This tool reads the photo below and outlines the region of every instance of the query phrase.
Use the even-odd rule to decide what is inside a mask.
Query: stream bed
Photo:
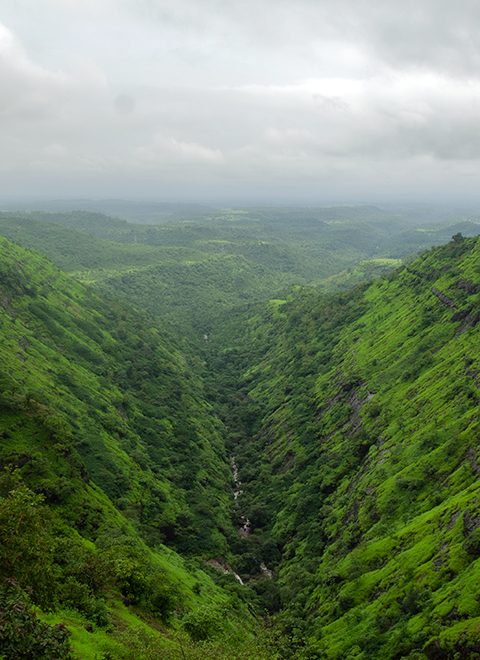
[[[231,465],[234,487],[233,494],[235,503],[239,504],[238,501],[243,492],[241,482],[239,476],[239,471],[235,456],[232,456],[230,461]],[[239,519],[240,521],[240,526],[238,529],[239,535],[243,538],[248,538],[252,532],[252,524],[249,518],[245,515],[241,514]],[[260,561],[260,570],[262,575],[270,579],[273,579],[274,575],[272,570],[267,567],[264,561]]]

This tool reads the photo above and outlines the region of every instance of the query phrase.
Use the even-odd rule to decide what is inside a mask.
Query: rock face
[[[246,517],[245,516],[241,516],[241,527],[239,528],[239,532],[240,536],[244,538],[247,537],[251,534],[252,530],[252,525],[250,520]]]
[[[212,567],[216,570],[226,575],[227,574],[233,575],[238,582],[242,585],[244,585],[242,578],[226,563],[220,560],[216,559],[211,559],[206,561],[206,564]]]
[[[260,569],[263,575],[268,578],[272,580],[274,576],[273,571],[268,568],[264,562],[261,562],[260,567]]]
[[[232,456],[231,461],[232,472],[234,484],[234,490],[233,492],[234,500],[236,503],[243,492],[241,488],[241,482],[239,478],[239,474],[238,467],[236,460],[234,456]],[[252,524],[248,517],[244,515],[240,515],[240,522],[239,533],[242,538],[248,537],[252,531]]]
[[[444,294],[440,291],[434,287],[431,287],[431,292],[446,306],[450,308],[455,308],[456,306],[454,301],[449,298]]]

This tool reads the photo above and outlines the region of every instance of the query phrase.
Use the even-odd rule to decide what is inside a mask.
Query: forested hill
[[[254,529],[248,542],[277,574],[280,618],[291,635],[291,658],[434,658],[477,657],[480,634],[480,460],[478,444],[480,429],[480,240],[456,237],[447,245],[427,252],[394,275],[351,293],[327,297],[312,292],[276,303],[249,319],[245,345],[232,344],[222,355],[223,364],[243,365],[243,388],[234,396],[236,411],[231,424],[242,427],[235,450],[245,493],[244,507]]]
[[[6,658],[471,658],[480,652],[480,456],[478,456],[480,383],[480,240],[458,234],[393,271],[395,257],[409,254],[410,239],[424,232],[408,232],[404,244],[396,233],[389,246],[379,253],[375,225],[361,225],[351,242],[339,238],[326,248],[328,235],[345,231],[336,224],[308,222],[291,242],[248,240],[248,227],[233,223],[232,239],[226,247],[227,226],[140,228],[136,238],[121,240],[131,226],[113,219],[97,237],[101,219],[84,218],[94,229],[11,215],[0,219],[0,232],[46,253],[70,273],[68,275],[39,253],[0,237],[0,652]],[[304,251],[300,235],[311,223],[319,244]],[[316,256],[329,253],[316,272],[320,286],[299,286],[314,272]],[[372,258],[384,276],[368,284]]]
[[[186,220],[180,218],[168,224],[140,225],[94,213],[28,213],[0,212],[0,235],[47,255],[61,269],[74,273],[75,277],[137,304],[163,323],[170,322],[178,335],[200,338],[214,330],[219,315],[277,296],[293,285],[320,284],[327,290],[340,289],[367,281],[399,265],[400,260],[432,245],[446,242],[454,233],[461,231],[466,235],[476,234],[480,225],[469,221],[433,224],[394,215],[373,207],[340,207],[320,209],[232,209]]]
[[[188,548],[188,529],[196,530],[195,550],[222,546],[219,529],[228,530],[228,487],[230,480],[222,443],[222,428],[202,394],[202,386],[193,369],[168,337],[162,337],[149,319],[96,294],[58,271],[44,259],[0,239],[1,259],[2,340],[2,401],[4,405],[25,410],[68,445],[81,460],[86,472],[85,477],[102,488],[111,500],[141,526],[145,533],[159,543],[168,538],[184,549]],[[46,477],[45,492],[54,502],[59,496],[52,482],[50,494]]]
[[[214,640],[207,652],[223,657],[233,643],[239,658],[262,652],[251,648],[253,619],[236,593],[233,576],[222,590],[203,571],[207,560],[230,557],[230,545],[234,532],[231,517],[231,474],[220,420],[213,414],[198,377],[173,342],[140,313],[99,295],[56,269],[49,261],[2,238],[0,242],[0,465],[0,654],[6,658],[69,658],[66,627],[53,628],[35,619],[30,603],[41,607],[46,621],[68,624],[76,654],[80,658],[182,657],[182,652],[197,657],[189,642]],[[174,550],[193,560],[186,564]]]

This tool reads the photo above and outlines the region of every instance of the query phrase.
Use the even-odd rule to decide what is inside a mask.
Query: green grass
[[[447,653],[469,653],[475,646],[476,627],[455,623],[465,618],[475,621],[480,614],[480,593],[475,576],[480,545],[477,540],[479,487],[476,448],[479,429],[477,375],[480,364],[477,315],[480,287],[480,241],[464,240],[428,252],[395,274],[349,294],[322,297],[312,291],[295,294],[273,314],[259,311],[250,323],[243,356],[245,408],[261,411],[254,426],[244,432],[235,451],[241,466],[256,461],[256,468],[242,473],[249,511],[265,510],[254,536],[271,539],[283,549],[276,567],[284,606],[280,618],[289,629],[295,621],[306,648],[295,651],[295,657],[385,657],[422,653],[433,645]],[[441,291],[455,307],[448,307],[434,292]],[[455,640],[453,630],[462,631]]]

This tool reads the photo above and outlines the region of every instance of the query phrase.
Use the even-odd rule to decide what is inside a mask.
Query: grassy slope
[[[172,646],[172,657],[179,657],[178,632],[182,619],[195,631],[199,628],[209,637],[221,638],[218,648],[227,648],[233,635],[241,657],[241,640],[250,643],[253,622],[235,593],[233,577],[228,591],[221,590],[194,563],[189,566],[176,554],[160,544],[167,541],[183,551],[206,557],[228,555],[228,536],[233,533],[230,518],[230,473],[224,452],[221,425],[213,416],[202,394],[201,385],[181,354],[140,316],[100,297],[65,275],[40,256],[0,238],[0,357],[2,364],[0,399],[1,464],[17,470],[15,477],[43,496],[44,504],[32,499],[32,514],[45,521],[45,556],[25,554],[15,561],[17,540],[37,552],[37,541],[28,541],[29,531],[21,505],[31,497],[18,486],[1,491],[0,503],[6,555],[1,554],[2,576],[14,575],[24,588],[33,587],[33,599],[60,612],[53,619],[65,621],[72,627],[74,647],[83,659],[107,650],[116,657],[131,657],[133,647],[140,657],[152,657],[144,650]],[[82,564],[107,573],[103,586],[92,586],[81,573]],[[39,591],[43,578],[51,570],[51,581]],[[63,609],[70,603],[81,609],[70,613]],[[104,622],[103,601],[111,611]],[[71,559],[60,559],[69,545]],[[122,600],[137,608],[129,613]],[[160,623],[167,620],[171,633]],[[16,523],[15,534],[7,530]]]
[[[394,276],[357,292],[330,299],[306,293],[290,303],[274,306],[266,317],[251,320],[250,347],[257,336],[258,363],[245,374],[245,390],[254,419],[253,437],[243,441],[238,449],[251,514],[260,541],[268,539],[263,552],[269,562],[279,558],[271,549],[272,536],[283,555],[277,566],[285,609],[282,616],[287,627],[298,631],[298,657],[452,657],[456,651],[464,657],[476,649],[480,625],[479,469],[477,456],[480,353],[479,346],[480,240],[467,240],[430,251]],[[259,467],[252,467],[254,455],[264,455]]]

